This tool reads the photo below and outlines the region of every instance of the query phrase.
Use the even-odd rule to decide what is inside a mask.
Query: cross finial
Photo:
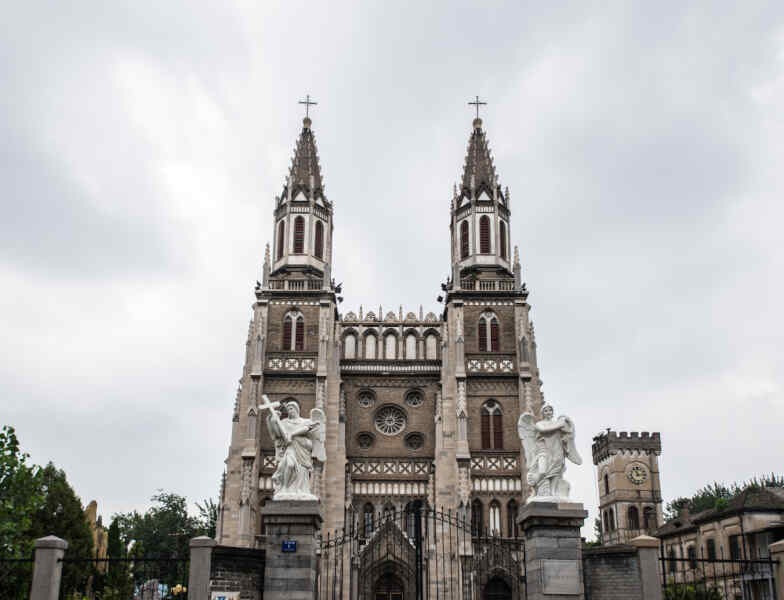
[[[481,101],[480,100],[478,95],[477,94],[475,101],[469,102],[467,103],[470,105],[474,105],[476,108],[476,117],[478,120],[479,116],[479,107],[483,105],[487,105],[487,102]]]
[[[318,103],[314,101],[311,101],[309,94],[307,94],[305,100],[302,100],[298,101],[298,103],[306,106],[306,118],[309,118],[309,107],[312,105],[317,105]]]

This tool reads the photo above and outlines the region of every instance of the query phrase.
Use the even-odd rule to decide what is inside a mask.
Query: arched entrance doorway
[[[390,574],[386,574],[381,576],[375,586],[374,600],[403,600],[403,587],[399,578]]]
[[[494,577],[489,581],[485,587],[483,595],[483,600],[512,600],[512,593],[510,588],[504,580],[499,577]]]

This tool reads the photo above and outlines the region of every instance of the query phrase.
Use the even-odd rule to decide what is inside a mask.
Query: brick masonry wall
[[[639,560],[637,551],[633,546],[620,545],[616,546],[592,548],[583,550],[583,564],[585,591],[585,600],[626,600],[638,598],[642,598],[642,589]]]
[[[286,313],[295,308],[302,312],[305,322],[304,352],[318,352],[319,306],[298,304],[296,299],[292,299],[290,304],[271,304],[269,308],[267,330],[267,351],[272,352],[281,351],[282,344],[283,322]],[[312,297],[308,299],[309,303],[313,301]]]
[[[249,549],[221,546],[216,546],[213,550],[211,566],[210,591],[239,591],[241,600],[261,600],[264,583],[265,549]]]
[[[465,352],[471,354],[479,352],[478,329],[479,317],[485,310],[490,309],[495,313],[499,320],[499,353],[514,353],[516,349],[515,332],[514,307],[493,305],[483,306],[472,306],[464,306],[464,326]]]

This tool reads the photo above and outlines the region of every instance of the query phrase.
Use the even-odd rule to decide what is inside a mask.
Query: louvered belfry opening
[[[495,352],[499,352],[500,343],[499,338],[499,327],[497,318],[493,317],[490,323],[490,351]]]
[[[278,228],[277,251],[277,259],[283,258],[284,251],[285,245],[285,221],[280,221]]]
[[[460,228],[461,257],[462,260],[468,257],[469,253],[469,227],[467,221],[462,221]]]
[[[315,256],[319,259],[323,259],[323,226],[321,222],[317,220],[315,228],[315,247],[314,252]]]
[[[293,325],[291,316],[287,315],[284,320],[283,327],[282,349],[285,351],[289,351],[291,349],[292,331],[292,325]]]
[[[302,254],[304,251],[304,219],[301,215],[295,218],[294,227],[294,250],[293,250],[295,254]]]
[[[500,220],[499,229],[499,235],[500,255],[502,259],[507,259],[507,253],[506,226],[504,222]]]
[[[482,407],[480,411],[481,433],[481,444],[483,449],[492,449],[499,450],[503,449],[503,416],[499,404],[494,400],[490,398]]]
[[[487,321],[484,319],[480,319],[478,327],[479,327],[478,335],[479,345],[479,351],[485,351],[488,349],[487,344],[488,335],[487,328]]]
[[[487,215],[483,215],[480,219],[480,253],[485,254],[490,254],[490,220]]]
[[[304,318],[301,316],[299,316],[296,321],[295,344],[295,351],[304,351]]]

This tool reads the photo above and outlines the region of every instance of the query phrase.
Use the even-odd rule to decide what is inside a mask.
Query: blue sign
[[[282,552],[296,552],[296,544],[297,544],[296,540],[284,540],[282,543]]]

